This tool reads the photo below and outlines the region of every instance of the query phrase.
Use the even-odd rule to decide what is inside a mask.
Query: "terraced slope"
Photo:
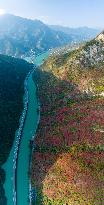
[[[34,75],[34,79],[38,84],[38,92],[41,104],[41,118],[37,133],[36,140],[35,139],[36,149],[34,150],[33,163],[33,173],[32,171],[33,184],[37,189],[37,204],[51,205],[103,205],[104,199],[104,41],[103,39],[104,35],[102,32],[97,38],[78,49],[72,52],[66,54],[55,56],[57,55],[50,56],[48,60],[42,65]]]

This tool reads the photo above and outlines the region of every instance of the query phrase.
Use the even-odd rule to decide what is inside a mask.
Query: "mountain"
[[[51,29],[46,25],[40,21],[38,20],[31,20],[16,16],[8,14],[5,15],[1,16],[0,17],[0,53],[19,57],[23,57],[30,56],[34,54],[38,54],[52,48],[65,45],[73,41],[71,36],[59,31],[55,31]]]
[[[98,32],[98,30],[94,29],[82,28],[76,29],[72,29],[61,27],[57,27],[53,26],[51,27],[45,24],[38,20],[32,20],[16,16],[10,14],[6,14],[1,16],[0,17],[0,52],[1,54],[10,55],[15,57],[19,57],[23,58],[32,56],[36,55],[53,48],[60,47],[64,46],[68,44],[72,44],[75,42],[79,43],[80,42],[87,40],[94,37]]]
[[[61,26],[55,25],[51,25],[50,28],[56,31],[60,31],[72,36],[74,41],[78,42],[79,41],[85,41],[90,40],[96,37],[96,36],[100,31],[101,33],[101,29],[90,28],[86,27],[72,28]]]
[[[37,190],[37,198],[36,200],[37,204],[41,204],[41,200],[44,205],[50,204],[55,205],[53,204],[88,205],[102,205],[104,201],[104,32],[101,32],[96,38],[77,49],[71,52],[60,53],[51,55],[38,70],[34,73],[34,80],[38,85],[38,95],[40,99],[41,107],[40,111],[41,113],[40,124],[39,124],[35,140],[35,148],[33,156],[33,164],[32,177],[33,185]]]
[[[94,39],[77,49],[71,52],[67,52],[64,54],[61,53],[57,55],[50,56],[48,63],[50,63],[46,65],[46,68],[50,69],[51,71],[56,73],[57,75],[57,77],[63,74],[64,76],[64,72],[67,73],[67,77],[74,83],[77,85],[79,83],[83,83],[79,81],[82,80],[82,74],[86,73],[87,76],[87,72],[89,73],[90,77],[89,78],[93,79],[90,81],[93,81],[92,86],[90,85],[92,91],[92,95],[94,93],[98,93],[98,89],[97,91],[98,86],[98,82],[96,82],[95,78],[95,73],[97,74],[99,70],[99,75],[101,71],[102,72],[103,72],[104,60],[104,32],[102,32]],[[83,85],[82,88],[81,92],[88,92],[85,88],[85,91]],[[98,78],[98,74],[96,77],[97,78]],[[94,72],[91,71],[93,70]],[[103,74],[102,77],[103,79]],[[54,64],[54,68],[53,66]]]
[[[18,129],[20,116],[22,112],[23,108],[23,103],[24,85],[24,81],[28,73],[33,67],[33,65],[28,63],[23,60],[10,57],[2,55],[0,55],[0,205],[5,205],[8,203],[7,202],[3,188],[3,186],[5,179],[5,173],[3,169],[1,168],[2,166],[6,161],[8,157],[13,144],[14,139],[16,130]]]

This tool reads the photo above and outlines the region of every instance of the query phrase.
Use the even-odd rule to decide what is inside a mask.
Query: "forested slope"
[[[15,131],[16,131],[19,125],[19,120],[23,107],[23,103],[24,85],[24,81],[28,72],[32,69],[33,65],[26,62],[25,61],[6,56],[0,55],[0,167],[3,165],[3,164],[7,159],[11,149],[15,135]],[[0,205],[4,205],[6,204],[6,200],[4,194],[3,188],[3,184],[5,179],[5,175],[4,171],[0,168],[0,201]]]
[[[37,189],[37,204],[52,205],[95,205],[103,205],[104,201],[104,33],[101,33],[97,38],[76,50],[65,54],[51,55],[47,61],[38,69],[34,76],[34,80],[37,80],[38,88],[38,92],[41,104],[41,118],[35,141],[36,147],[33,158],[33,173],[32,171],[33,184]]]

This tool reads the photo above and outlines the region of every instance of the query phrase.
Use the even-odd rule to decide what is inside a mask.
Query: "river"
[[[31,73],[27,79],[28,101],[28,106],[27,113],[25,113],[25,109],[23,112],[20,119],[20,125],[21,125],[23,118],[24,114],[26,114],[25,122],[23,125],[21,139],[18,143],[19,147],[18,154],[18,160],[14,163],[15,159],[14,154],[16,152],[16,148],[18,139],[18,130],[16,131],[15,138],[12,149],[9,156],[7,161],[3,166],[4,169],[6,174],[6,178],[4,186],[5,192],[5,194],[7,198],[7,205],[29,205],[29,172],[28,174],[29,168],[30,150],[29,143],[36,131],[39,118],[39,115],[37,111],[39,106],[38,100],[36,94],[36,88],[35,83],[34,83],[32,78],[32,74]],[[49,53],[47,52],[45,53],[40,55],[36,57],[35,62],[35,63],[38,67],[41,63],[42,65],[43,60],[47,58]],[[13,167],[16,167],[16,177],[15,176]],[[16,189],[17,193],[15,198],[15,194],[14,189]],[[24,96],[24,101],[26,100],[26,96]],[[16,183],[15,182],[14,178],[16,178]]]

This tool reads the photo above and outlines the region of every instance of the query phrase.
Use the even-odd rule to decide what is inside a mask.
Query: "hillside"
[[[33,185],[37,190],[37,198],[36,200],[37,204],[52,205],[95,205],[103,205],[104,199],[104,124],[104,34],[102,33],[92,41],[74,51],[59,55],[51,55],[47,61],[34,73],[34,80],[37,81],[38,87],[38,94],[40,98],[41,106],[41,118],[35,141],[36,146],[34,150],[33,161],[33,166],[32,177]]]
[[[3,188],[3,184],[5,180],[5,174],[1,167],[7,159],[11,149],[15,135],[15,133],[19,125],[19,119],[22,112],[23,106],[24,83],[24,81],[28,72],[33,68],[32,64],[29,64],[25,61],[6,56],[0,55],[0,205],[6,205],[7,203],[5,196],[5,194]]]
[[[46,25],[40,21],[38,20],[32,20],[8,14],[1,16],[0,17],[0,53],[8,55],[10,55],[18,57],[24,57],[33,55],[38,54],[52,48],[65,45],[72,42],[72,37],[69,35],[59,31],[55,31],[51,29]]]

